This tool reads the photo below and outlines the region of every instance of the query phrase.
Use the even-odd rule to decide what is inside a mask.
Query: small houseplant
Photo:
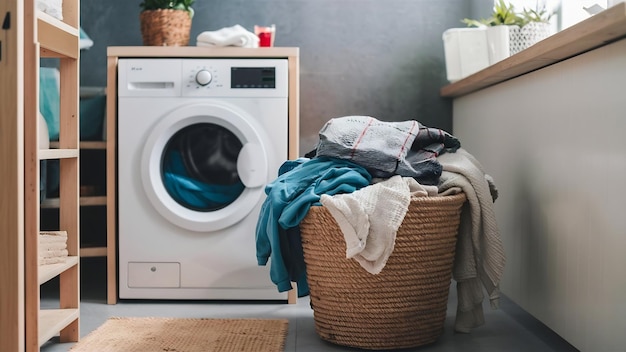
[[[549,21],[552,15],[544,6],[533,9],[524,8],[522,12],[517,11],[512,4],[508,4],[503,0],[499,0],[494,6],[492,14],[490,18],[478,20],[465,18],[461,21],[471,27],[487,27],[491,30],[508,30],[509,44],[509,55],[512,55],[529,47],[551,35],[551,28]],[[498,27],[500,26],[508,26],[506,29]]]
[[[159,46],[188,46],[191,27],[191,23],[194,12],[192,6],[195,0],[145,0],[139,4],[141,9],[140,18],[140,23],[142,36],[144,45]]]

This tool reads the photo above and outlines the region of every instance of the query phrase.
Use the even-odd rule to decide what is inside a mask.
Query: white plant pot
[[[452,28],[445,31],[443,36],[447,78],[451,83],[473,74],[525,49],[546,38],[552,34],[552,26],[547,23],[530,23],[523,27],[502,25],[498,26],[475,28]]]
[[[510,56],[510,30],[509,26],[494,26],[486,28],[487,42],[490,66]]]
[[[548,37],[552,34],[552,26],[548,23],[531,22],[523,27],[513,26],[509,26],[510,54],[511,56],[524,50],[544,39]]]
[[[453,82],[459,80],[483,69],[490,65],[489,59],[486,28],[453,28],[446,30],[443,34],[443,40],[444,46],[447,77],[448,81]]]

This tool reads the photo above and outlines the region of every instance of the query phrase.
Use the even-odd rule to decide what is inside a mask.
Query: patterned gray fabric
[[[460,146],[460,142],[453,136],[443,130],[425,127],[417,121],[413,120],[398,122],[385,122],[369,116],[346,116],[329,120],[322,128],[319,133],[320,140],[314,152],[316,156],[325,156],[346,159],[358,164],[368,170],[373,177],[386,178],[396,175],[415,178],[419,183],[429,185],[437,184],[443,168],[436,159],[438,155],[447,152],[455,152]]]

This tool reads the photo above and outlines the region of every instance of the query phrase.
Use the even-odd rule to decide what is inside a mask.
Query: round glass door
[[[162,164],[162,181],[169,195],[182,206],[195,211],[205,212],[219,210],[234,202],[241,194],[246,189],[238,174],[237,165],[238,156],[243,146],[242,142],[230,131],[222,126],[210,123],[198,123],[186,127],[175,133],[165,147]]]
[[[264,186],[269,181],[268,168],[268,141],[261,129],[249,115],[228,105],[206,104],[196,104],[182,107],[169,113],[154,126],[144,147],[141,163],[141,171],[144,189],[151,204],[164,218],[176,225],[189,230],[205,232],[216,231],[232,225],[247,216],[264,196]]]

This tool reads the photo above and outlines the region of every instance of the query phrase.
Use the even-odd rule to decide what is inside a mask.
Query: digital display
[[[276,88],[276,71],[275,67],[231,67],[231,88],[238,89],[272,89]]]

